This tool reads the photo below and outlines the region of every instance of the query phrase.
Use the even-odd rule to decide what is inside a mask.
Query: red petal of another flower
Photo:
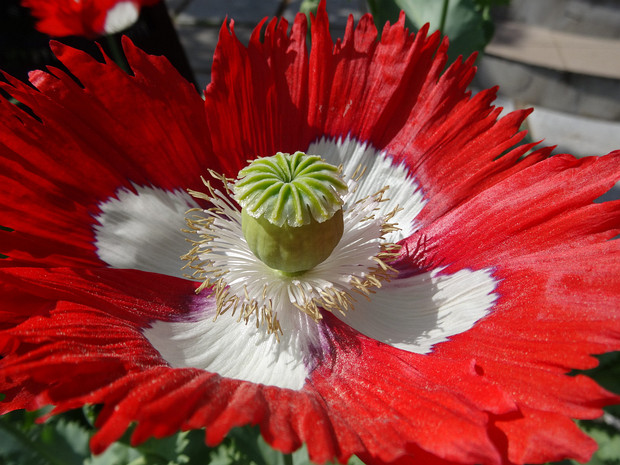
[[[39,31],[52,36],[58,37],[75,35],[94,38],[102,34],[105,12],[111,1],[107,0],[96,2],[90,1],[58,0],[54,1],[44,0],[22,0],[22,5],[31,9],[32,15],[40,20],[35,25]]]
[[[22,0],[22,5],[31,9],[32,15],[39,19],[36,25],[37,30],[53,37],[74,36],[82,36],[93,39],[106,34],[104,27],[108,11],[112,9],[123,0],[83,0],[79,1],[71,0]],[[134,5],[139,6],[154,5],[158,0],[130,0]]]

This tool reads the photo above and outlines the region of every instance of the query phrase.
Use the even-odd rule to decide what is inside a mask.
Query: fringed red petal
[[[16,231],[0,231],[2,252],[11,257],[0,261],[3,301],[0,307],[0,390],[7,396],[1,411],[55,405],[55,413],[90,403],[103,403],[91,449],[100,453],[136,422],[132,443],[190,428],[206,428],[206,442],[217,445],[235,425],[258,424],[267,442],[287,453],[307,442],[311,459],[319,463],[356,454],[375,464],[525,463],[572,458],[587,460],[595,446],[570,420],[599,416],[601,407],[620,400],[583,376],[566,376],[571,370],[593,368],[597,361],[590,355],[620,349],[620,245],[611,239],[620,231],[620,203],[592,204],[620,178],[620,152],[599,159],[549,155],[551,148],[534,149],[535,144],[515,146],[525,135],[518,130],[528,111],[516,111],[498,120],[500,109],[492,107],[495,89],[472,95],[466,90],[474,74],[474,57],[447,65],[447,42],[423,29],[413,36],[404,29],[404,18],[384,28],[380,42],[370,16],[348,23],[343,41],[332,42],[324,2],[311,26],[312,49],[306,50],[306,18],[299,14],[289,32],[286,20],[262,22],[245,48],[235,36],[232,23],[222,29],[204,102],[164,59],[145,55],[126,41],[124,47],[135,76],[129,76],[108,60],[102,64],[81,52],[56,43],[53,50],[80,82],[55,69],[30,75],[36,90],[10,77],[1,87],[29,108],[30,113],[0,100],[0,224]],[[426,201],[415,234],[402,243],[415,253],[400,260],[409,267],[491,270],[498,298],[492,312],[469,330],[453,336],[426,355],[412,354],[366,338],[327,314],[323,324],[329,347],[300,391],[255,384],[192,368],[172,369],[141,333],[155,320],[172,321],[188,317],[197,284],[190,281],[133,270],[108,269],[97,257],[93,242],[93,214],[121,188],[150,185],[163,189],[200,188],[200,178],[209,168],[233,177],[248,158],[302,150],[321,137],[335,139],[349,137],[373,146],[405,165],[420,186]]]
[[[100,63],[84,53],[57,43],[52,45],[55,53],[80,80],[80,85],[61,71],[53,69],[52,73],[35,72],[30,77],[39,92],[13,78],[2,88],[29,108],[32,116],[5,100],[0,100],[0,203],[1,225],[19,230],[19,234],[2,231],[1,252],[11,259],[0,261],[0,266],[103,266],[94,250],[93,215],[99,213],[97,205],[113,196],[121,188],[133,190],[135,185],[144,186],[153,185],[167,190],[192,188],[201,189],[201,177],[209,169],[222,170],[211,153],[202,100],[190,84],[183,80],[165,58],[148,56],[125,41],[126,53],[136,76],[128,76],[112,62]]]

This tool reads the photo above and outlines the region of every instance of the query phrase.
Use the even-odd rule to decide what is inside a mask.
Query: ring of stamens
[[[343,199],[345,204],[345,234],[341,243],[327,260],[300,276],[285,276],[271,269],[254,257],[241,233],[241,210],[233,200],[232,187],[233,180],[211,171],[210,175],[224,186],[224,193],[202,178],[208,192],[188,191],[194,198],[206,200],[212,206],[206,210],[198,209],[189,210],[186,219],[188,228],[183,231],[197,235],[197,239],[191,240],[192,248],[182,259],[187,261],[184,269],[192,270],[188,277],[202,282],[196,292],[209,289],[216,302],[216,317],[229,312],[247,323],[253,318],[257,327],[264,326],[277,337],[281,330],[278,314],[286,304],[305,313],[317,322],[322,319],[321,309],[344,314],[353,309],[356,298],[360,296],[367,298],[397,273],[387,263],[396,256],[400,247],[392,243],[384,242],[384,235],[399,228],[390,221],[398,210],[397,208],[382,216],[377,215],[387,187],[348,206],[348,202],[355,190],[356,180],[349,180],[349,194]],[[341,256],[348,258],[357,255],[354,263],[340,263]]]

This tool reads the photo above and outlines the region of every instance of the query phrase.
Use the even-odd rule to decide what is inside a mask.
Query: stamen
[[[353,310],[357,298],[362,297],[368,299],[383,283],[391,280],[398,273],[387,263],[398,255],[399,245],[383,242],[384,235],[399,228],[390,221],[398,211],[398,207],[384,215],[379,215],[379,204],[384,202],[385,188],[350,205],[346,202],[355,190],[356,181],[349,181],[349,194],[343,197],[345,230],[342,240],[327,260],[300,276],[288,276],[270,268],[256,258],[248,246],[242,233],[240,208],[232,200],[232,180],[211,171],[211,176],[223,186],[224,192],[214,188],[205,178],[206,193],[188,190],[192,196],[206,201],[212,206],[206,210],[194,209],[188,211],[186,232],[196,235],[190,251],[182,257],[187,262],[184,268],[193,271],[188,277],[202,282],[195,292],[208,289],[216,303],[216,318],[226,313],[234,315],[238,312],[238,320],[247,323],[254,318],[257,328],[263,327],[278,338],[282,331],[278,318],[278,312],[298,310],[308,315],[318,323],[323,317],[322,310],[344,314]]]

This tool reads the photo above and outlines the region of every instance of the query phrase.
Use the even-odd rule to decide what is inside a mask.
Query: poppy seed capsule
[[[342,196],[348,189],[339,174],[338,168],[325,162],[318,156],[298,152],[291,154],[278,153],[271,157],[259,158],[240,171],[234,189],[235,198],[242,208],[242,230],[249,247],[256,256],[268,266],[287,274],[300,274],[311,269],[328,258],[343,234]]]

